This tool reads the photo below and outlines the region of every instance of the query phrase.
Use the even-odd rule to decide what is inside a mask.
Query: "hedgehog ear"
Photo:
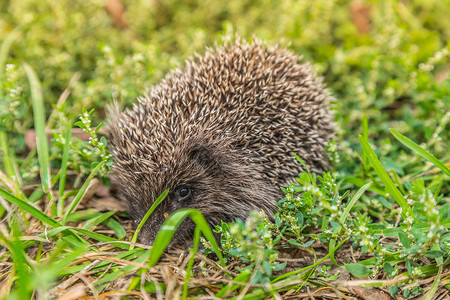
[[[209,168],[218,166],[218,162],[213,155],[211,147],[209,147],[206,145],[202,143],[197,143],[199,144],[196,144],[190,149],[189,154],[189,159],[193,161],[195,161],[201,165]]]

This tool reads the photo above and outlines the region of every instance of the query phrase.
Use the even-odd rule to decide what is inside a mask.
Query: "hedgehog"
[[[116,107],[110,113],[110,122],[107,132],[109,149],[114,159],[112,170],[112,181],[118,186],[118,197],[127,203],[132,220],[137,225],[158,196],[166,189],[170,191],[167,197],[155,210],[141,229],[139,239],[142,243],[152,244],[160,227],[170,213],[182,208],[191,208],[200,210],[212,228],[223,221],[230,222],[238,218],[245,219],[252,210],[262,211],[269,217],[276,209],[276,201],[282,198],[281,187],[297,176],[301,168],[292,153],[296,153],[305,163],[310,172],[321,173],[329,166],[325,148],[333,133],[333,127],[329,107],[331,96],[320,77],[316,76],[310,63],[301,62],[303,58],[280,46],[270,46],[260,41],[247,42],[239,39],[206,50],[203,56],[197,54],[169,74],[159,83],[154,86],[130,108],[121,113]],[[185,220],[175,233],[172,244],[191,244],[195,225],[191,220]]]

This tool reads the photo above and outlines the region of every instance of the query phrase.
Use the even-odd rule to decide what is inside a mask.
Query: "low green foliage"
[[[450,240],[449,129],[450,111],[450,7],[446,1],[435,0],[331,1],[252,1],[248,0],[212,1],[142,1],[122,0],[124,12],[107,10],[104,1],[5,0],[0,2],[0,228],[1,285],[0,298],[22,299],[56,297],[80,278],[89,287],[84,291],[94,296],[114,290],[128,290],[132,296],[146,292],[159,295],[176,291],[184,298],[205,295],[205,288],[219,298],[236,297],[253,299],[278,296],[288,290],[297,291],[304,286],[317,287],[331,286],[340,293],[351,292],[338,279],[347,271],[358,279],[358,286],[382,288],[391,295],[420,296],[430,300],[449,287]],[[236,33],[251,41],[254,36],[272,44],[279,43],[304,56],[324,80],[336,100],[331,104],[336,124],[336,138],[327,146],[333,170],[320,175],[302,172],[283,190],[285,197],[278,202],[278,210],[270,221],[262,212],[253,212],[248,219],[220,225],[212,230],[222,234],[220,250],[202,215],[196,210],[179,211],[170,216],[158,235],[158,243],[151,249],[127,243],[137,239],[127,235],[122,216],[114,211],[100,212],[83,207],[83,201],[96,177],[109,186],[107,172],[112,163],[101,129],[106,106],[114,99],[126,107],[186,58]],[[182,289],[167,283],[153,274],[163,272],[158,263],[177,227],[188,216],[198,224],[193,245],[185,264]],[[295,250],[304,253],[312,262],[292,267],[292,261],[283,258]],[[217,270],[224,279],[201,285],[198,278],[207,278],[210,270]],[[209,264],[195,255],[199,248],[211,259],[227,265]],[[80,127],[87,136],[87,142],[73,136]],[[123,286],[113,286],[110,282],[122,282]],[[121,279],[134,275],[129,282]]]
[[[316,241],[327,244],[348,240],[352,242],[354,247],[360,246],[363,253],[374,254],[374,258],[354,264],[346,264],[344,267],[357,277],[366,277],[383,273],[393,278],[397,273],[399,263],[406,262],[409,279],[416,279],[424,275],[421,265],[413,261],[423,256],[436,260],[435,271],[437,273],[437,260],[450,261],[450,249],[447,237],[450,233],[450,204],[440,193],[443,179],[426,186],[422,179],[417,179],[409,183],[404,183],[408,201],[399,209],[380,219],[376,218],[376,210],[380,214],[386,209],[394,207],[393,199],[383,199],[386,193],[365,195],[361,194],[371,185],[364,186],[358,196],[345,204],[344,199],[348,192],[341,196],[337,189],[345,180],[341,179],[336,185],[336,176],[329,172],[317,177],[307,172],[303,172],[296,178],[296,182],[291,184],[285,189],[286,197],[279,202],[280,209],[274,216],[275,222],[271,223],[259,214],[252,214],[245,223],[240,221],[232,225],[224,224],[216,229],[222,234],[222,248],[231,256],[238,257],[250,267],[258,266],[260,273],[267,276],[256,282],[263,283],[267,281],[273,270],[279,270],[280,264],[274,264],[278,252],[274,250],[276,243],[293,245],[299,247],[309,247]],[[380,201],[380,205],[372,205],[358,211],[350,209],[346,206],[353,206],[360,196]],[[317,229],[317,224],[321,224],[319,233],[312,233],[311,229]],[[402,223],[398,223],[399,218],[403,218],[403,210],[407,211]],[[375,158],[368,155],[372,163],[379,163]]]

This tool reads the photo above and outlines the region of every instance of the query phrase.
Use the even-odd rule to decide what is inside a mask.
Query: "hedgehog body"
[[[269,215],[275,208],[275,202],[282,196],[280,188],[296,175],[301,168],[293,156],[293,152],[299,155],[312,172],[321,172],[328,166],[324,148],[333,131],[328,105],[330,97],[320,78],[316,77],[310,65],[301,61],[300,57],[286,50],[276,47],[268,47],[259,42],[249,43],[238,41],[232,44],[207,50],[204,56],[198,56],[186,62],[185,67],[176,70],[155,86],[130,109],[122,113],[112,113],[109,129],[109,147],[115,161],[113,168],[113,180],[117,183],[120,197],[128,203],[131,216],[138,224],[154,201],[165,189],[170,188],[170,194],[158,207],[141,230],[139,238],[142,242],[151,244],[166,216],[179,208],[192,208],[199,209],[211,225],[220,224],[220,220],[231,221],[237,218],[245,219],[251,210],[263,210]],[[175,234],[174,243],[183,243],[192,237],[194,224],[186,220]]]

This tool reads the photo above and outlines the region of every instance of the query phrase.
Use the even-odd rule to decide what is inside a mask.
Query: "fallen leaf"
[[[391,296],[387,293],[379,289],[375,288],[365,288],[353,287],[348,289],[356,295],[364,300],[378,299],[379,300],[390,300]]]
[[[31,150],[35,148],[36,146],[36,134],[34,129],[30,129],[25,132],[25,134],[24,138],[28,149]],[[76,137],[84,141],[89,141],[90,135],[82,130],[81,128],[72,128],[71,135],[72,137]],[[51,134],[47,134],[47,138],[50,143],[52,136]]]
[[[121,211],[119,212],[127,211],[127,207],[125,203],[113,197],[106,197],[104,198],[95,198],[91,199],[87,204],[86,202],[86,207],[96,209],[94,210],[101,211]]]
[[[58,296],[58,300],[73,300],[78,299],[84,296],[86,296],[86,292],[85,287],[82,283],[78,283],[68,289],[59,297]]]
[[[365,34],[369,32],[371,28],[371,6],[359,0],[355,0],[357,1],[353,1],[350,5],[350,12],[352,21],[355,25],[357,28],[359,33],[361,34]]]
[[[124,13],[125,11],[124,6],[120,0],[106,0],[106,9],[110,16],[112,17],[114,25],[115,26],[121,29],[125,29],[128,25],[125,19]]]

